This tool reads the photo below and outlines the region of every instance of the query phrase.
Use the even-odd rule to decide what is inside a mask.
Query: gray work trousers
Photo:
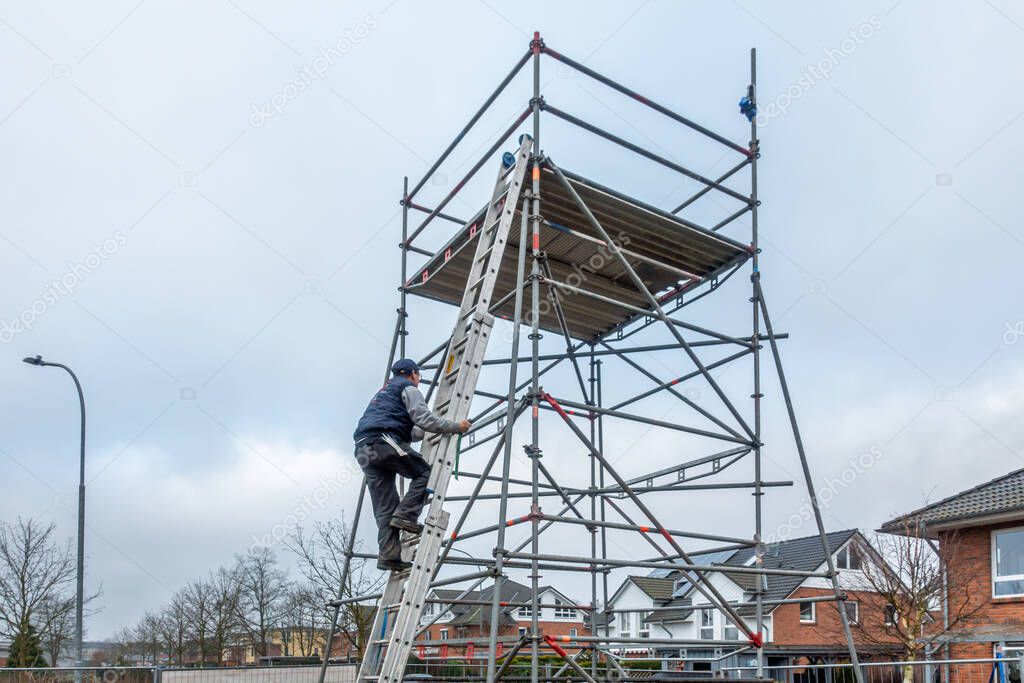
[[[384,560],[401,560],[401,547],[398,529],[390,526],[391,517],[396,516],[415,522],[419,516],[426,500],[430,468],[424,458],[407,443],[399,444],[408,455],[400,455],[386,442],[378,441],[367,445],[363,444],[356,446],[355,458],[363,471],[370,496],[378,529],[379,559]],[[405,496],[400,499],[396,485],[396,474],[411,480]]]

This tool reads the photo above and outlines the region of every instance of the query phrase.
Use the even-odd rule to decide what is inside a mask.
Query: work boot
[[[390,521],[390,526],[412,534],[418,535],[422,533],[424,526],[414,521],[397,516],[393,516]]]
[[[396,571],[400,572],[409,570],[412,566],[412,562],[406,562],[399,559],[378,559],[377,564],[378,569],[386,571]]]

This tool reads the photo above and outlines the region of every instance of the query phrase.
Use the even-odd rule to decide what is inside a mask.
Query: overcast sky
[[[941,4],[910,0],[842,4],[727,2],[314,2],[128,0],[103,3],[8,3],[0,13],[2,171],[0,326],[0,520],[34,516],[73,536],[78,437],[76,396],[66,374],[20,363],[35,353],[73,366],[83,382],[89,407],[88,586],[105,591],[87,634],[100,639],[162,604],[182,583],[227,562],[303,506],[316,520],[351,514],[358,483],[351,457],[352,426],[381,377],[397,303],[401,177],[417,181],[540,30],[549,45],[743,144],[749,132],[736,104],[749,80],[749,47],[757,47],[763,121],[760,178],[763,283],[779,329],[791,335],[782,348],[817,487],[826,491],[828,528],[872,528],[892,516],[1024,465],[1024,430],[1018,409],[1024,390],[1024,319],[1019,272],[1024,246],[1019,206],[1024,100],[1018,72],[1024,50],[1024,11],[1005,0]],[[710,176],[723,173],[737,158],[548,59],[542,73],[547,100]],[[542,131],[542,147],[561,165],[670,209],[698,186],[554,121]],[[669,526],[750,536],[751,497],[741,493],[677,495],[658,504]],[[674,433],[609,423],[608,454],[630,475],[703,452]],[[423,192],[424,204],[443,195],[530,97],[528,78],[517,80]],[[766,381],[766,479],[801,482],[776,382]],[[734,334],[750,333],[747,271],[692,310],[692,320]],[[452,323],[453,309],[414,300],[409,323],[411,356],[432,349]],[[545,463],[572,484],[588,469],[580,445],[546,421]],[[795,486],[766,496],[766,533],[804,535],[798,517],[807,495]],[[608,363],[604,396],[613,401],[650,385]],[[694,423],[684,408],[661,396],[636,406],[650,416]],[[682,354],[659,354],[643,362],[664,378],[689,370]],[[720,380],[740,400],[749,392],[749,363],[732,366]],[[687,215],[708,224],[732,209],[727,200],[705,198]],[[485,200],[486,184],[474,183],[450,211],[468,216]],[[589,599],[589,581],[544,576],[581,601]],[[652,552],[625,535],[611,547],[616,557]],[[572,375],[547,379],[544,387],[574,399]],[[453,226],[439,223],[425,233],[424,246],[441,244]],[[708,388],[695,385],[699,403],[720,412]],[[727,234],[746,241],[750,223],[740,220]],[[486,457],[482,448],[467,457],[469,470]],[[664,343],[664,331],[637,338]],[[850,476],[850,459],[869,463]],[[570,544],[580,533],[551,536]]]

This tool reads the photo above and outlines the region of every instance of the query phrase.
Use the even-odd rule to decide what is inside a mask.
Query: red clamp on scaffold
[[[752,646],[756,648],[761,648],[763,645],[763,636],[760,634],[752,634],[749,641]]]
[[[568,657],[567,653],[562,647],[558,645],[550,635],[544,635],[543,638],[547,645],[559,655],[563,658],[567,659]]]

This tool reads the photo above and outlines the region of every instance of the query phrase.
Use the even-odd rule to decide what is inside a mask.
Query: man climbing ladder
[[[393,377],[372,399],[358,423],[354,436],[356,446],[355,457],[364,474],[378,528],[378,569],[400,571],[408,570],[412,564],[401,559],[400,529],[417,535],[423,531],[417,521],[427,498],[427,488],[431,467],[421,455],[410,447],[411,442],[422,440],[424,432],[465,433],[471,427],[468,420],[454,421],[432,414],[418,388],[420,377],[418,365],[410,359],[401,359],[392,366]],[[400,502],[395,483],[396,474],[411,479],[409,489]]]

